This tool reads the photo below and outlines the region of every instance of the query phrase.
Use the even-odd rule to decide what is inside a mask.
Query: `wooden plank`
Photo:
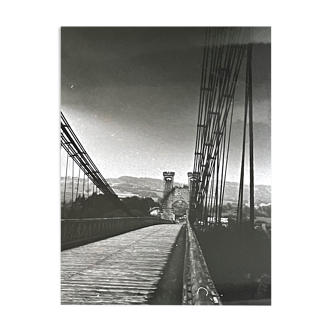
[[[108,239],[65,251],[61,252],[61,304],[144,304],[153,296],[168,260],[179,232],[182,226],[178,225],[163,224],[137,230]]]
[[[126,287],[136,287],[137,289],[146,288],[153,289],[158,286],[158,281],[152,278],[146,279],[144,277],[139,280],[139,282],[138,283],[135,279],[135,283],[130,280],[126,280],[122,278],[118,278],[114,277],[108,281],[98,281],[98,287],[119,287],[119,288]]]

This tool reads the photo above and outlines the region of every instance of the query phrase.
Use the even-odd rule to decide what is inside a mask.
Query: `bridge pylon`
[[[186,185],[182,186],[174,186],[174,178],[175,172],[163,172],[164,186],[164,194],[162,204],[162,219],[170,220],[174,221],[178,220],[182,217],[188,218],[189,210],[189,203],[190,199],[189,186]]]

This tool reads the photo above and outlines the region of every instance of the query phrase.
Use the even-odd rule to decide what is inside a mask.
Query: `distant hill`
[[[129,176],[124,176],[117,178],[106,178],[107,181],[119,197],[134,196],[149,197],[157,201],[163,197],[163,180],[151,178],[141,178]],[[271,186],[267,185],[255,185],[255,204],[267,204],[271,203]],[[224,198],[224,204],[237,202],[239,184],[235,182],[226,182]],[[74,197],[76,197],[76,193],[81,194],[83,193],[83,180],[74,178]],[[70,176],[68,178],[66,188],[66,201],[70,201],[71,199],[72,184]],[[246,185],[244,189],[244,203],[248,203],[249,191],[249,187]],[[63,200],[64,183],[65,178],[61,177],[61,199]],[[85,196],[87,196],[88,185],[87,187],[87,180],[84,188]],[[92,195],[92,187],[90,183],[89,191]],[[180,186],[180,183],[175,182],[174,186]],[[78,189],[76,188],[79,181]]]
[[[126,194],[133,194],[138,195],[144,197],[150,197],[154,199],[161,198],[163,197],[163,180],[159,179],[149,178],[140,178],[128,176],[124,176],[117,178],[110,178],[106,179],[116,193],[121,195]],[[255,202],[259,204],[260,203],[266,204],[271,203],[271,186],[267,185],[255,185]],[[235,182],[226,182],[225,194],[224,198],[225,202],[237,202],[239,184]],[[244,189],[244,201],[248,200],[249,190],[249,186],[246,185]],[[178,186],[181,184],[176,182],[173,184]]]
[[[108,178],[106,179],[115,192],[119,195],[125,195],[132,194],[144,197],[150,197],[156,200],[163,197],[163,180],[159,179],[149,178],[143,177],[145,178],[140,178],[129,176],[124,176],[117,178]],[[173,184],[178,186],[181,184],[176,182]]]

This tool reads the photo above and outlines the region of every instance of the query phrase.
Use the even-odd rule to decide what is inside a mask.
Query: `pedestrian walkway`
[[[61,252],[61,304],[147,304],[149,300],[153,298],[159,283],[163,275],[173,247],[182,226],[177,224],[162,224],[148,227],[76,248]]]

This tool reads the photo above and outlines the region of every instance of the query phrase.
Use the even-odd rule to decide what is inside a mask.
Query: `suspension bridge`
[[[193,169],[188,174],[188,185],[181,187],[174,186],[174,172],[163,172],[164,190],[160,213],[153,216],[140,216],[118,196],[93,162],[61,111],[61,147],[66,153],[65,175],[61,180],[62,189],[61,198],[62,209],[61,232],[61,304],[152,304],[223,305],[223,295],[217,289],[210,272],[195,230],[197,225],[222,225],[230,231],[229,237],[235,236],[239,248],[253,248],[255,211],[254,170],[253,109],[252,90],[252,43],[248,42],[250,30],[238,28],[209,28],[206,37],[202,68]],[[242,64],[245,69],[245,95],[243,109],[243,131],[241,165],[236,216],[232,218],[225,218],[224,201],[236,89]],[[245,162],[249,155],[249,215],[243,215]]]

